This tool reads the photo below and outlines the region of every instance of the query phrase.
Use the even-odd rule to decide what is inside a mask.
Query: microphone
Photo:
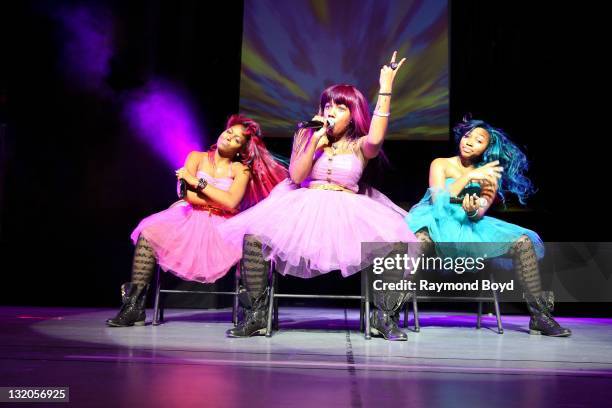
[[[460,197],[450,197],[450,203],[453,204],[462,204],[463,202],[464,196]],[[478,206],[482,208],[487,206],[488,204],[488,200],[487,202],[486,198],[480,197],[478,200]]]
[[[304,129],[311,128],[317,130],[323,127],[324,123],[320,121],[312,120],[310,121],[303,121],[298,123],[297,126],[300,129]],[[326,121],[328,125],[328,128],[333,128],[335,124],[335,120],[332,118],[328,118]]]
[[[187,184],[185,180],[181,178],[177,184],[177,194],[178,198],[183,199],[186,197],[187,193]]]

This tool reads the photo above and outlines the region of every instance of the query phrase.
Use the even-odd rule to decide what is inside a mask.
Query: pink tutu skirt
[[[163,270],[171,272],[183,279],[208,283],[213,282],[225,275],[228,271],[241,257],[241,250],[230,246],[219,236],[218,227],[228,221],[223,216],[211,214],[207,211],[195,209],[190,205],[186,203],[182,205],[177,205],[143,219],[130,236],[135,245],[140,234],[149,241],[155,252],[159,264]]]
[[[418,241],[403,221],[406,212],[375,190],[374,196],[336,191],[300,188],[286,181],[280,183],[267,198],[255,206],[228,220],[219,227],[219,232],[234,249],[242,248],[243,237],[248,233],[257,236],[262,242],[266,259],[274,261],[276,270],[281,273],[306,278],[338,270],[346,277],[359,271],[372,264],[374,256],[382,256],[380,252],[391,248],[393,243],[400,242],[408,243]],[[362,255],[362,242],[380,243],[366,246]]]

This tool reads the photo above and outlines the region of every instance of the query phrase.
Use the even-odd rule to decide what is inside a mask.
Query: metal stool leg
[[[279,328],[279,319],[278,315],[279,311],[279,307],[278,304],[279,300],[278,298],[274,298],[274,307],[273,326],[273,330],[278,330]],[[275,294],[278,290],[278,280],[276,277],[274,280],[275,289],[274,287],[274,292]]]
[[[413,291],[413,302],[412,300],[413,306],[413,313],[414,317],[415,329],[414,327],[415,332],[420,332],[419,309],[418,311],[418,308],[417,295],[416,291]]]
[[[493,291],[494,295],[494,304],[497,322],[498,332],[498,334],[503,334],[503,330],[500,312],[500,309],[498,301],[498,296],[497,291]]]
[[[233,298],[232,309],[232,322],[235,327],[238,323],[238,311],[239,305],[238,298],[240,283],[240,263],[236,266],[235,277],[234,294]]]
[[[482,302],[479,301],[478,304],[477,320],[476,324],[476,328],[479,329],[481,328],[482,309]]]
[[[504,328],[502,327],[501,320],[501,314],[499,311],[499,298],[496,290],[493,290],[493,306],[495,306],[495,316],[497,319],[497,333],[500,334],[504,334]],[[491,283],[495,283],[495,278],[492,272],[489,276]]]
[[[365,275],[365,314],[364,318],[365,322],[365,329],[364,336],[366,340],[371,340],[370,325],[370,290],[369,275],[367,270],[363,272]]]
[[[161,273],[159,264],[156,269],[156,278],[154,297],[154,301],[153,320],[152,325],[156,326],[160,324],[160,300],[161,278]]]
[[[500,307],[499,308],[498,294],[496,290],[493,290],[494,306],[496,315],[498,331],[498,334],[503,334],[503,329],[501,320]],[[491,272],[490,276],[490,280],[493,284],[495,281],[493,274]]]
[[[266,333],[266,337],[271,337],[272,333],[273,315],[274,303],[275,273],[273,269],[270,278],[272,282],[270,282],[269,287],[269,298],[268,317]]]
[[[360,304],[360,312],[359,316],[360,320],[360,324],[359,328],[360,332],[364,332],[365,328],[364,314],[365,310],[364,297],[364,282],[365,284],[364,277],[364,273],[363,269],[360,273],[360,297],[361,295]]]
[[[359,328],[360,332],[365,332],[365,303],[362,298],[362,300],[360,302],[360,324]]]

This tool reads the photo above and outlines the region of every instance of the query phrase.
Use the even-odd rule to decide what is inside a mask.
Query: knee
[[[262,245],[261,241],[256,235],[248,234],[244,236],[243,241],[243,251],[249,250],[254,251],[261,251],[262,247]]]
[[[523,252],[528,250],[533,249],[533,244],[530,238],[526,235],[521,235],[514,243],[513,248],[515,253],[516,252]]]
[[[433,241],[432,240],[427,229],[425,228],[423,228],[415,233],[415,235],[418,241],[421,242],[431,243]]]

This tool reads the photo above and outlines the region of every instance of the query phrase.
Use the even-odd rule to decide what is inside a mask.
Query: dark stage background
[[[2,272],[2,305],[116,306],[119,302],[118,286],[129,278],[133,246],[128,236],[141,218],[167,207],[176,197],[173,167],[137,136],[127,122],[122,108],[135,92],[160,77],[188,92],[203,133],[212,141],[221,130],[228,115],[238,110],[239,98],[243,2],[159,1],[91,1],[17,2],[1,13],[4,17],[0,93],[0,268]],[[607,50],[599,11],[579,9],[580,3],[532,2],[450,1],[450,119],[454,124],[467,111],[508,131],[514,140],[525,147],[532,162],[531,176],[539,190],[524,211],[505,210],[494,215],[538,231],[545,241],[609,241],[606,195],[608,188],[608,115],[603,111],[609,92],[609,63],[602,59]],[[96,7],[109,22],[114,48],[109,67],[94,90],[79,83],[63,53],[68,36],[58,23],[57,10],[81,6]],[[380,189],[405,207],[413,203],[425,192],[429,163],[433,158],[455,152],[450,140],[441,142],[387,141],[384,146],[393,166]],[[611,313],[605,304],[561,304],[560,313]],[[288,286],[316,285],[351,290],[337,277],[329,277],[327,282],[292,281]],[[288,154],[290,139],[268,139],[268,146],[277,153]],[[386,61],[356,61],[380,65]]]

